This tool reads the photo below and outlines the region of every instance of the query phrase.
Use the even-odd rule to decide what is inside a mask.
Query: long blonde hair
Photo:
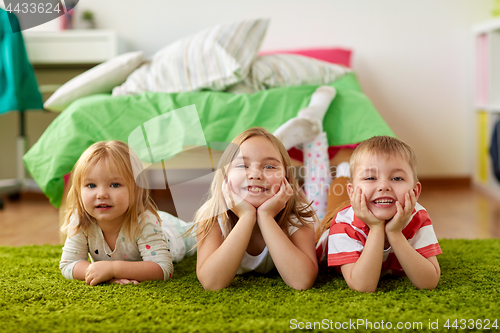
[[[127,144],[120,141],[102,141],[93,144],[83,153],[76,163],[71,174],[71,181],[72,185],[68,193],[67,202],[67,209],[61,231],[66,233],[70,222],[70,218],[74,213],[78,218],[78,223],[72,235],[82,231],[87,232],[92,223],[95,223],[95,219],[85,210],[81,193],[81,189],[88,174],[98,163],[105,163],[124,178],[129,191],[129,206],[126,212],[122,227],[130,240],[134,234],[137,235],[141,232],[138,227],[139,223],[139,217],[148,210],[155,215],[159,222],[161,221],[157,213],[157,208],[150,196],[147,179],[144,172],[139,173],[138,177],[134,177],[134,170],[142,170],[142,164],[136,154],[131,150]]]
[[[287,173],[286,177],[293,190],[293,194],[286,204],[285,208],[276,216],[277,223],[285,233],[289,236],[288,225],[299,227],[305,226],[312,227],[308,222],[313,221],[318,224],[318,220],[315,211],[309,207],[311,205],[300,188],[293,172],[290,172],[291,164],[290,158],[287,151],[281,142],[273,135],[264,128],[256,127],[246,130],[235,138],[224,152],[221,158],[211,186],[208,199],[200,208],[196,213],[194,220],[196,224],[197,246],[205,239],[220,217],[226,236],[237,222],[238,218],[227,206],[222,191],[223,182],[233,159],[237,157],[240,145],[247,140],[253,137],[263,137],[268,139],[278,150],[281,156],[283,162],[283,166]],[[293,214],[297,219],[290,218]]]

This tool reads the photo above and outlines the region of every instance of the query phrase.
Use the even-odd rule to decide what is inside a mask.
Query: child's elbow
[[[421,290],[432,290],[436,288],[439,282],[440,278],[440,271],[437,271],[436,274],[429,274],[424,278],[415,282],[413,281],[411,282],[415,285],[414,286]]]
[[[376,291],[378,283],[377,284],[367,283],[353,283],[351,280],[350,284],[348,281],[348,285],[350,289],[356,291],[364,293],[373,293]]]
[[[415,288],[416,287],[420,290],[432,290],[436,288],[438,284],[439,280],[438,278],[436,281],[428,281],[424,283],[415,284]]]
[[[200,281],[204,289],[204,290],[209,291],[217,291],[225,288],[228,286],[218,283],[204,283]]]
[[[350,286],[350,289],[360,292],[365,293],[374,293],[376,290],[376,286],[374,287],[366,286],[362,286],[354,287]]]
[[[295,279],[291,281],[285,281],[286,284],[290,287],[296,290],[306,290],[312,288],[316,279],[318,273],[318,269],[316,265],[310,272],[310,274],[308,274],[301,279]]]
[[[313,286],[314,282],[314,280],[312,281],[308,281],[291,283],[287,284],[290,287],[296,290],[305,290],[309,289]]]
[[[218,279],[209,278],[198,275],[198,279],[205,291],[206,290],[217,291],[226,288],[230,284],[225,283],[225,282]]]

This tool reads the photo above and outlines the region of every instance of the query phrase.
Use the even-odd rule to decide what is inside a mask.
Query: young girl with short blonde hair
[[[63,250],[60,266],[64,278],[85,280],[87,284],[94,285],[102,282],[121,283],[138,283],[145,280],[170,279],[173,272],[172,260],[179,261],[185,255],[186,247],[180,236],[180,231],[185,224],[178,219],[164,212],[157,212],[156,206],[150,197],[146,178],[142,170],[141,162],[125,143],[118,141],[98,142],[92,145],[84,152],[75,165],[72,174],[72,186],[68,194],[68,205],[62,229],[68,235]],[[89,253],[92,262],[87,261]]]

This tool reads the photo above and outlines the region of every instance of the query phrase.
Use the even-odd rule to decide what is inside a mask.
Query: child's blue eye
[[[268,169],[275,169],[277,168],[271,165],[267,165],[263,168]]]
[[[111,184],[111,187],[117,188],[121,186],[119,183],[115,183]]]
[[[89,184],[87,184],[86,187],[90,188],[94,188],[97,186],[95,184],[91,183]]]
[[[375,180],[375,178],[373,177],[366,177],[365,180]]]
[[[242,164],[240,164],[235,167],[237,168],[246,168],[246,165]]]
[[[393,180],[396,181],[401,181],[404,179],[401,177],[394,177]]]

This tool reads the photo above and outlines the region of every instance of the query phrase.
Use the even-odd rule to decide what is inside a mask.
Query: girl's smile
[[[95,207],[100,211],[106,211],[112,208],[112,206],[105,204],[99,204]]]
[[[251,194],[259,194],[263,192],[267,191],[267,189],[263,187],[257,186],[248,186],[243,188],[243,190],[245,190],[249,192]]]

